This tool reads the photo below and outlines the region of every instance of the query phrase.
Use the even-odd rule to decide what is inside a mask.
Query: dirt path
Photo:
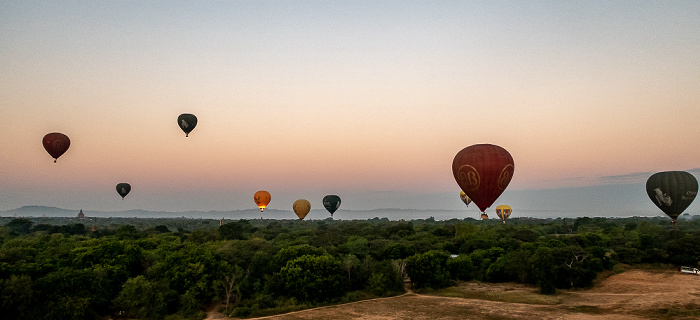
[[[700,319],[700,277],[672,272],[653,272],[633,270],[607,278],[590,290],[562,291],[552,298],[555,302],[544,304],[520,303],[475,299],[456,298],[408,293],[401,296],[375,299],[299,311],[280,315],[257,318],[254,319],[295,320],[311,319],[357,320],[434,319],[450,320],[457,319],[482,319],[486,320],[501,319],[631,320],[646,319]],[[513,293],[518,295],[519,299],[541,299],[534,288],[513,283],[503,284],[487,284],[475,282],[461,284],[456,290],[492,297],[496,300],[511,299],[508,295]],[[207,319],[235,319],[227,318],[208,317]]]

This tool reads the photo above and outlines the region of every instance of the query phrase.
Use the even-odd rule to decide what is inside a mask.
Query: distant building
[[[77,216],[77,218],[82,219],[86,218],[85,217],[84,213],[83,213],[82,209],[81,209]]]

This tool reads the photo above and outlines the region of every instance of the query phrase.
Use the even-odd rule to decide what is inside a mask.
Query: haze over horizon
[[[657,211],[644,192],[644,181],[654,171],[684,170],[700,178],[700,80],[700,18],[700,1],[573,2],[473,1],[310,1],[306,2],[250,1],[219,2],[121,1],[78,2],[2,1],[0,13],[0,116],[5,124],[0,146],[0,211],[32,205],[119,211],[138,209],[160,211],[255,209],[252,194],[259,189],[272,193],[271,209],[290,210],[293,201],[305,197],[318,210],[324,194],[339,194],[343,200],[340,210],[364,210],[384,208],[458,210],[463,208],[450,167],[454,155],[466,146],[488,142],[507,148],[516,162],[512,183],[497,202],[522,210],[579,210],[652,213]],[[55,164],[40,143],[48,132],[63,132],[71,138],[71,147]],[[187,139],[175,124],[180,113],[195,113],[200,122]],[[114,190],[118,182],[129,182],[133,189],[124,201]],[[685,212],[698,213],[697,200]]]

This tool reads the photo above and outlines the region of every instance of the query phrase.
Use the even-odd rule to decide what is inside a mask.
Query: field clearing
[[[538,295],[536,288],[514,283],[495,284],[475,282],[463,282],[457,287],[426,294],[409,293],[398,297],[382,298],[300,311],[280,315],[255,318],[274,320],[326,319],[348,320],[353,319],[372,319],[383,320],[406,319],[482,319],[486,320],[505,319],[567,319],[580,320],[585,319],[604,320],[671,319],[700,319],[700,276],[682,274],[676,271],[659,271],[631,270],[605,278],[593,288],[585,290],[559,290],[557,295],[549,296]],[[236,319],[225,318],[218,314],[210,314],[209,319]]]

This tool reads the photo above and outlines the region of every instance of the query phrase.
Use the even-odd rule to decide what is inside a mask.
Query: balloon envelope
[[[120,196],[124,199],[125,196],[130,192],[131,188],[130,184],[126,183],[119,183],[116,185],[116,189]]]
[[[333,216],[333,214],[339,207],[341,203],[341,200],[339,196],[335,195],[326,195],[323,199],[323,204],[326,209],[330,212],[331,216]]]
[[[65,134],[54,132],[45,135],[42,140],[45,149],[54,159],[54,163],[62,155],[66,152],[70,145],[70,140]]]
[[[297,199],[293,204],[293,209],[297,216],[302,220],[306,217],[310,210],[311,206],[309,201],[304,199]]]
[[[463,192],[465,191],[460,191],[460,198],[465,204],[468,208],[468,205],[472,202],[470,198]]]
[[[496,207],[496,213],[498,217],[502,219],[503,223],[509,218],[512,212],[512,210],[510,206],[506,205],[500,205]]]
[[[191,114],[180,114],[177,119],[179,127],[186,133],[186,137],[188,137],[188,134],[196,127],[197,123],[197,119],[195,115]]]
[[[655,205],[671,218],[674,224],[679,215],[692,203],[696,196],[698,191],[698,183],[695,177],[690,173],[682,171],[668,171],[666,172],[658,172],[649,177],[646,183],[646,190],[649,197]]]
[[[254,194],[254,200],[256,204],[259,208],[262,213],[264,210],[271,200],[271,196],[269,192],[262,190],[258,191]]]
[[[462,190],[480,209],[483,212],[494,203],[497,198],[501,195],[511,181],[514,170],[514,164],[512,156],[502,147],[490,144],[477,144],[465,148],[456,154],[452,166],[453,174],[456,181]]]

